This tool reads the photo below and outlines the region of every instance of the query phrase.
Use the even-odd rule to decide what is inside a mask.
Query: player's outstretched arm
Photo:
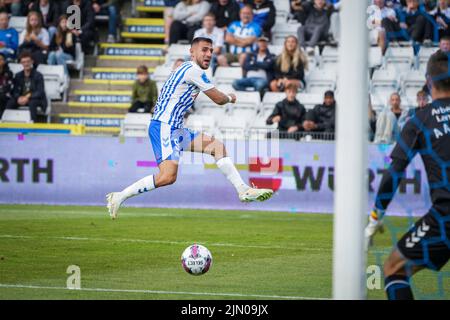
[[[223,105],[229,103],[235,103],[236,101],[236,96],[232,93],[228,94],[224,94],[224,93],[215,88],[213,88],[208,90],[204,91],[204,95],[205,94],[213,101],[217,104],[219,105]]]

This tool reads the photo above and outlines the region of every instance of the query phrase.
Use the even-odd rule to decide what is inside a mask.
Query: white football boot
[[[273,193],[273,190],[269,189],[265,189],[249,188],[248,190],[244,192],[239,194],[239,198],[241,202],[245,202],[262,201],[260,202],[267,200],[272,197]]]
[[[123,200],[119,194],[121,193],[117,192],[113,192],[106,195],[107,203],[107,207],[109,211],[110,216],[113,220],[116,219],[118,215],[118,211],[120,207],[123,202]]]

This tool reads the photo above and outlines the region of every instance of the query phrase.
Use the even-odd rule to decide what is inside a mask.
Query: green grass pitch
[[[267,212],[167,209],[122,208],[118,221],[110,220],[106,208],[96,207],[0,205],[0,299],[278,299],[331,298],[332,288],[332,215]],[[441,274],[429,271],[422,272],[415,277],[413,285],[417,298],[450,299],[450,268],[448,264]],[[195,242],[207,246],[213,254],[213,266],[207,274],[200,276],[189,275],[181,268],[180,255],[185,248]],[[407,229],[409,220],[404,218],[387,218],[388,226],[397,233],[387,232],[376,237],[376,246],[368,253],[368,264],[381,264],[390,250],[393,238],[398,237]],[[67,271],[68,265],[78,265],[81,271],[81,290],[66,290]],[[368,299],[384,299],[383,289],[368,290]]]

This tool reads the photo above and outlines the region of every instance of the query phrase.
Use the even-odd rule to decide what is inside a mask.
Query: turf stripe
[[[10,238],[15,239],[40,239],[57,240],[80,241],[92,241],[121,242],[142,243],[157,244],[180,245],[188,245],[193,243],[186,241],[157,240],[135,239],[128,239],[120,238],[116,239],[81,237],[74,236],[46,237],[38,236],[12,235],[2,234],[4,235],[0,235],[0,239]],[[218,243],[200,242],[199,240],[198,244],[206,245],[212,247],[216,246],[221,247],[236,247],[241,248],[264,249],[276,249],[291,250],[314,251],[331,251],[331,248],[303,247],[295,247],[260,245],[247,245],[228,243]]]
[[[240,297],[256,298],[277,299],[300,300],[330,300],[327,298],[308,297],[298,296],[291,296],[271,295],[249,294],[234,293],[198,292],[169,291],[155,290],[124,289],[93,288],[69,289],[65,287],[60,287],[42,286],[34,285],[12,284],[0,284],[0,288],[12,288],[33,289],[56,290],[84,291],[97,292],[111,292],[132,293],[155,294],[189,295],[200,296],[217,296]]]

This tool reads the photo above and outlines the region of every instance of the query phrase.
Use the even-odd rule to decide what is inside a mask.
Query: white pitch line
[[[162,244],[177,245],[181,244],[186,245],[192,244],[192,242],[184,241],[153,240],[137,239],[112,239],[100,238],[78,237],[37,237],[21,235],[0,235],[0,238],[6,238],[29,239],[41,239],[60,240],[83,241],[97,241],[120,242],[145,243],[156,244]],[[199,242],[197,243],[212,246],[232,247],[243,248],[266,249],[278,249],[291,250],[314,251],[331,251],[331,248],[322,248],[300,247],[296,248],[294,247],[272,246],[245,245],[238,244],[224,243],[217,243]]]
[[[207,296],[220,296],[235,297],[252,298],[275,299],[302,300],[330,300],[327,298],[306,297],[298,296],[290,296],[268,295],[251,294],[229,293],[218,293],[196,292],[171,291],[151,290],[125,289],[117,289],[95,288],[91,288],[69,289],[65,287],[35,286],[37,285],[8,284],[0,284],[0,288],[11,288],[34,289],[66,290],[75,291],[105,292],[135,293],[150,294],[163,294],[184,295]]]

